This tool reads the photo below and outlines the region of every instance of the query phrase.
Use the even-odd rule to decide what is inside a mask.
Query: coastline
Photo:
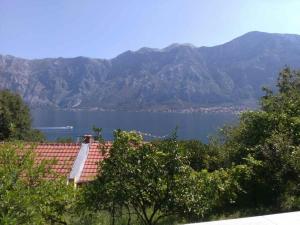
[[[180,113],[184,114],[199,113],[205,113],[203,114],[212,113],[226,113],[239,114],[243,112],[251,110],[255,110],[256,107],[252,106],[246,106],[243,105],[239,106],[222,106],[200,107],[194,107],[178,109],[165,109],[167,108],[161,109],[147,109],[135,110],[113,109],[107,109],[98,107],[84,108],[63,108],[41,107],[36,107],[30,108],[34,110],[39,109],[45,110],[47,109],[51,110],[66,111],[87,111],[91,112],[95,111],[104,112],[136,112],[163,113]]]

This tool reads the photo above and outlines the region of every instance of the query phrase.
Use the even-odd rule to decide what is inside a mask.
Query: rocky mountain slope
[[[174,44],[162,49],[141,48],[137,51],[127,51],[110,60],[88,58],[84,57],[70,58],[55,58],[30,60],[9,56],[0,56],[0,89],[8,89],[19,92],[32,107],[42,107],[73,108],[77,109],[94,108],[109,110],[152,110],[156,111],[173,110],[221,105],[247,105],[255,102],[262,93],[261,86],[274,86],[279,70],[286,65],[296,68],[300,68],[300,36],[288,34],[274,34],[259,32],[250,32],[227,43],[212,47],[195,47],[191,45],[184,45]]]

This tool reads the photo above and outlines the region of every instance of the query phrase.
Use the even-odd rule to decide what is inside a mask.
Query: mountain
[[[137,51],[127,51],[110,60],[81,57],[71,58],[53,58],[29,60],[0,54],[0,89],[8,89],[19,92],[31,107],[51,107],[69,109],[73,108],[77,109],[94,108],[109,110],[152,110],[156,111],[173,110],[202,107],[237,105],[246,105],[255,103],[262,94],[261,86],[274,86],[279,71],[286,65],[296,68],[300,68],[300,36],[291,34],[275,34],[259,32],[250,32],[224,44],[212,47],[198,47],[188,44],[174,44],[162,49],[142,48]]]

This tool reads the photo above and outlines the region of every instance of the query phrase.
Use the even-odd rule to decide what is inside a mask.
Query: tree
[[[102,128],[101,128],[94,126],[93,125],[92,129],[95,135],[94,134],[94,138],[95,140],[100,142],[104,142],[104,140],[102,134]]]
[[[143,142],[141,136],[133,132],[125,132],[119,130],[115,132],[115,139],[111,150],[110,148],[109,157],[100,164],[99,171],[99,175],[96,181],[85,188],[84,193],[85,206],[90,207],[95,210],[106,210],[110,212],[112,216],[112,224],[116,223],[114,219],[120,217],[126,213],[129,224],[134,214],[142,224],[148,225],[157,224],[165,219],[174,217],[180,220],[197,220],[205,218],[215,209],[220,207],[225,202],[233,201],[239,191],[241,191],[237,181],[237,177],[245,177],[246,167],[238,166],[231,169],[227,169],[211,172],[204,170],[198,172],[192,169],[183,153],[182,145],[179,145],[175,136],[158,142],[150,143]]]
[[[87,187],[86,195],[87,203],[97,209],[104,209],[108,210],[112,213],[112,217],[124,209],[130,214],[136,214],[142,224],[155,224],[164,217],[171,215],[175,209],[176,195],[175,190],[178,185],[179,179],[182,179],[184,174],[188,175],[186,168],[177,152],[177,144],[172,140],[168,140],[168,144],[162,143],[156,146],[150,144],[142,143],[142,137],[133,132],[124,132],[119,130],[115,132],[115,138],[112,149],[110,151],[110,156],[100,165],[101,173],[93,185]]]
[[[277,84],[278,91],[274,92],[266,88],[264,89],[266,94],[261,98],[261,109],[258,111],[246,112],[241,115],[240,122],[237,126],[226,129],[226,136],[224,146],[225,151],[229,152],[228,162],[240,164],[245,163],[245,158],[250,156],[261,163],[255,168],[254,175],[249,183],[244,185],[248,193],[240,198],[240,204],[247,208],[263,208],[273,211],[282,211],[294,209],[299,209],[300,195],[300,175],[299,171],[300,139],[300,72],[294,71],[287,67],[280,72]],[[260,209],[260,212],[264,211]]]
[[[73,187],[66,185],[66,178],[61,178],[50,170],[48,165],[55,163],[44,160],[38,164],[35,160],[34,152],[32,150],[33,146],[19,142],[7,142],[0,145],[0,224],[67,224],[64,216],[72,206],[74,199]],[[47,179],[45,178],[51,176],[57,179]]]
[[[209,171],[213,171],[218,169],[222,167],[223,161],[223,157],[219,154],[221,153],[218,148],[215,147],[212,141],[208,144],[203,143],[198,140],[183,140],[179,141],[179,145],[181,145],[183,150],[183,153],[193,170],[200,171],[204,169],[205,169]]]
[[[31,140],[35,141],[43,139],[43,135],[38,131],[31,128],[31,120],[30,111],[27,105],[23,101],[19,94],[15,94],[7,90],[3,90],[5,91],[0,91],[0,140],[14,139],[19,140]]]

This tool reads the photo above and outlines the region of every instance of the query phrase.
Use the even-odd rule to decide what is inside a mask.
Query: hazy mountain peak
[[[162,49],[164,51],[170,51],[174,49],[181,48],[196,48],[193,44],[187,43],[182,44],[176,43],[174,43]]]
[[[296,38],[300,39],[300,35],[294,34],[290,34],[274,33],[270,33],[258,31],[253,31],[246,33],[243,35],[234,39],[231,41],[229,42],[238,41],[255,41],[253,42],[261,41],[279,39],[277,38],[284,40],[292,38]]]
[[[135,52],[140,53],[142,54],[143,53],[148,53],[160,51],[160,49],[155,48],[143,47],[141,48]]]

